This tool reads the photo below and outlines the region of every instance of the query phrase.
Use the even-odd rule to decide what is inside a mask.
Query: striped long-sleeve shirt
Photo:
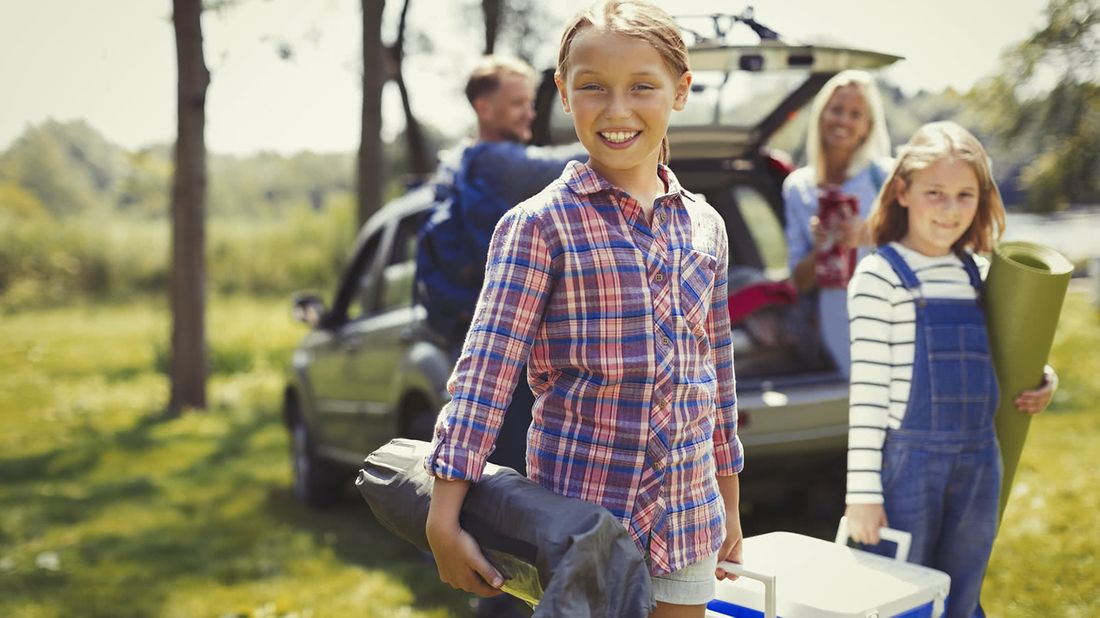
[[[742,451],[738,436],[732,344],[727,304],[728,245],[724,224],[716,211],[698,197],[681,190],[672,172],[659,168],[669,191],[655,201],[651,225],[637,202],[582,163],[572,162],[559,180],[506,214],[493,235],[484,285],[463,350],[448,386],[453,400],[441,412],[427,468],[436,477],[477,481],[498,432],[520,366],[527,360],[529,383],[536,397],[528,445],[527,472],[534,481],[558,493],[600,504],[621,520],[657,573],[671,572],[718,551],[724,535],[724,507],[715,475],[732,475],[742,468]]]
[[[914,362],[915,314],[913,295],[902,286],[900,279],[885,259],[873,253],[860,262],[848,288],[851,348],[850,421],[846,503],[883,503],[881,478],[882,450],[887,432],[900,427],[906,411]],[[953,254],[940,257],[928,257],[896,243],[891,244],[915,272],[926,298],[974,299],[975,293],[961,260]],[[974,257],[984,278],[989,262],[980,256]]]

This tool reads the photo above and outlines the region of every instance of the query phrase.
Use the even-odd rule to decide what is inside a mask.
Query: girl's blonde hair
[[[891,146],[890,138],[886,126],[883,104],[877,88],[870,73],[860,70],[845,70],[832,77],[815,97],[812,103],[806,145],[808,166],[814,169],[816,180],[819,185],[824,183],[826,170],[824,146],[821,137],[821,119],[828,102],[839,88],[847,86],[855,86],[865,102],[870,116],[870,130],[863,142],[853,154],[845,175],[849,178],[855,175],[868,164],[878,159],[889,157]]]
[[[1000,194],[992,175],[988,155],[976,137],[956,123],[947,121],[926,124],[916,131],[906,146],[900,150],[900,156],[891,174],[884,184],[868,222],[874,244],[881,245],[904,238],[908,231],[908,214],[898,201],[897,196],[903,184],[906,189],[911,185],[913,173],[925,169],[937,161],[948,159],[965,162],[973,169],[978,181],[979,200],[976,214],[969,228],[952,246],[953,252],[968,250],[985,253],[991,251],[995,240],[1000,238],[1005,226],[1005,211]]]
[[[566,26],[561,40],[557,68],[557,76],[564,81],[568,74],[572,44],[578,34],[587,28],[592,27],[600,31],[620,34],[641,39],[651,45],[661,56],[667,66],[677,79],[689,70],[687,47],[673,18],[661,8],[640,0],[606,0],[595,4],[577,14]],[[661,143],[660,163],[667,164],[669,157],[669,142],[666,134]]]

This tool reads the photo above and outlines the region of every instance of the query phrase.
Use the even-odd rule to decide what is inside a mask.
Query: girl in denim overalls
[[[847,515],[853,540],[877,545],[879,527],[887,526],[912,533],[911,561],[947,572],[952,577],[946,615],[953,617],[983,616],[978,597],[997,528],[1002,466],[992,419],[998,403],[998,383],[992,366],[981,299],[982,271],[989,262],[971,252],[988,252],[1004,224],[1004,211],[983,147],[969,132],[952,122],[925,124],[910,140],[884,187],[869,223],[878,252],[862,260],[849,286],[852,351]],[[1020,394],[1014,402],[1023,413],[1034,414],[1047,407],[1058,379],[1049,367],[1040,387]]]

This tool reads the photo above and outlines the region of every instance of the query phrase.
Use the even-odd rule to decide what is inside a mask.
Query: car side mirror
[[[292,314],[294,319],[315,329],[321,322],[327,311],[324,301],[318,295],[311,293],[296,293],[292,299]]]

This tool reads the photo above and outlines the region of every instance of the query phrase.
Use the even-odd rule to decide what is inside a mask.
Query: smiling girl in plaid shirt
[[[706,602],[713,598],[718,560],[740,561],[742,536],[738,513],[738,476],[743,464],[737,421],[732,345],[727,306],[728,241],[722,218],[699,197],[682,189],[665,163],[668,157],[667,129],[671,112],[684,108],[691,84],[686,48],[672,19],[664,11],[643,2],[610,0],[576,16],[564,32],[555,79],[565,111],[573,115],[577,135],[591,157],[587,163],[571,162],[559,179],[503,216],[491,242],[485,282],[465,345],[448,387],[452,399],[441,413],[426,466],[436,480],[426,531],[443,581],[478,594],[495,594],[503,580],[459,523],[458,514],[470,483],[478,481],[507,407],[517,369],[527,362],[529,384],[536,397],[527,450],[528,476],[550,490],[602,505],[621,520],[650,564],[658,616],[704,616]]]

